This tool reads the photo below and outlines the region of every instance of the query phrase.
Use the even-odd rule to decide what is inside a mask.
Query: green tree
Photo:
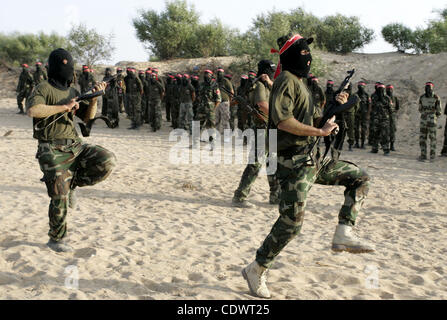
[[[99,34],[95,29],[89,29],[83,24],[72,27],[67,36],[68,46],[67,50],[70,51],[74,58],[78,63],[82,63],[91,66],[100,61],[109,61],[111,58],[116,48],[113,46],[114,34],[104,35]]]
[[[145,44],[146,48],[153,54],[162,59],[169,59],[185,55],[185,48],[187,45],[190,37],[197,28],[199,23],[199,15],[195,10],[194,6],[189,6],[184,0],[176,0],[166,2],[166,10],[160,13],[153,10],[140,10],[138,18],[133,19],[133,24],[135,28],[138,39]]]
[[[46,61],[51,51],[57,48],[66,46],[67,42],[65,38],[54,33],[48,35],[42,32],[35,34],[22,34],[17,32],[10,34],[0,34],[0,58],[15,65],[18,65],[22,63],[32,64],[37,61]]]
[[[385,40],[386,41],[394,46],[398,51],[403,53],[407,50],[412,49],[414,40],[413,37],[413,33],[411,29],[399,23],[393,23],[389,24],[382,28],[382,35]]]
[[[358,17],[347,17],[340,14],[333,16],[329,16],[323,19],[321,27],[317,31],[317,44],[321,49],[325,49],[331,52],[348,53],[360,48],[369,43],[374,39],[374,31],[361,25]]]

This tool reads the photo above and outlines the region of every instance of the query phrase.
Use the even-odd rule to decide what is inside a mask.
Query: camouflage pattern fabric
[[[397,111],[399,111],[400,106],[399,99],[393,95],[394,96],[390,96],[390,97],[392,101],[392,105],[390,111],[390,143],[394,145],[396,135],[397,127]]]
[[[257,251],[256,260],[259,264],[267,268],[271,267],[275,258],[288,243],[299,234],[304,220],[305,209],[307,204],[307,196],[313,184],[315,183],[323,185],[341,185],[345,187],[344,195],[345,201],[339,213],[339,223],[342,224],[353,226],[369,190],[369,176],[364,170],[349,162],[341,161],[330,163],[319,172],[316,167],[307,164],[310,159],[308,155],[297,155],[287,158],[278,156],[278,167],[277,174],[281,187],[279,210],[280,215],[273,227],[261,246]]]
[[[355,140],[357,144],[360,141],[363,146],[366,140],[368,125],[368,118],[369,106],[371,101],[369,95],[366,93],[357,92],[357,94],[360,99],[359,105],[358,109],[355,114]]]
[[[226,129],[230,129],[230,106],[228,101],[222,101],[218,106],[216,110],[216,127],[218,131],[222,134],[224,134],[224,130]]]
[[[384,95],[381,98],[378,94],[373,94],[371,99],[372,99],[373,118],[373,136],[372,147],[373,151],[378,151],[379,141],[384,152],[390,152],[390,143],[389,139],[390,135],[390,112],[392,106],[392,102],[389,97]]]
[[[420,128],[420,140],[421,156],[426,159],[427,155],[427,139],[430,139],[430,156],[432,159],[436,156],[437,130],[437,119],[441,114],[440,103],[440,98],[435,94],[428,97],[425,94],[420,97],[419,104],[419,112],[421,113]]]
[[[199,92],[199,96],[200,104],[198,108],[198,117],[197,117],[200,122],[201,129],[211,129],[215,128],[215,104],[221,102],[220,91],[215,83],[208,83],[204,82],[200,85]]]
[[[59,145],[48,143],[39,143],[36,157],[39,162],[40,168],[44,175],[44,179],[47,189],[48,195],[51,199],[49,207],[49,237],[55,241],[60,241],[67,234],[67,224],[66,220],[68,207],[68,198],[70,190],[75,188],[94,185],[106,179],[111,173],[116,161],[114,154],[100,146],[84,144],[79,140],[71,145]]]
[[[264,162],[259,161],[259,159],[256,159],[256,163],[248,163],[243,173],[238,187],[234,193],[234,197],[241,201],[246,200],[250,192],[252,186],[256,180],[258,176]],[[275,174],[267,175],[268,182],[270,187],[270,201],[275,202],[279,199],[280,189],[280,185],[275,172]],[[258,140],[256,130],[267,130],[265,129],[255,129],[255,142],[253,146],[256,153],[257,148],[257,144]],[[268,156],[268,152],[266,150],[265,156]]]
[[[178,126],[183,129],[188,130],[189,133],[192,134],[192,123],[194,115],[193,112],[193,103],[186,103],[186,102],[180,104],[179,117]]]
[[[22,72],[19,77],[18,85],[16,90],[17,94],[17,101],[18,107],[21,112],[24,112],[23,101],[24,99],[28,99],[33,89],[33,84],[34,82],[32,77],[29,71],[22,71]]]
[[[149,112],[149,118],[150,122],[149,123],[154,131],[160,130],[161,129],[162,121],[162,115],[161,100],[152,100],[150,101]]]
[[[95,80],[93,75],[89,72],[81,72],[83,73],[79,76],[78,83],[80,87],[80,91],[82,95],[83,94],[85,93],[91,88],[95,85]]]

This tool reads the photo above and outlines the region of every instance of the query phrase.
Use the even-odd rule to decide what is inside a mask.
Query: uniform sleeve
[[[47,105],[45,96],[40,87],[41,86],[36,86],[26,101],[26,111],[27,111],[34,106],[39,105]]]
[[[220,90],[217,86],[213,91],[214,98],[214,102],[216,103],[220,103],[222,101],[221,99],[221,95]]]
[[[268,98],[266,92],[265,93],[266,89],[265,86],[261,84],[260,84],[256,86],[254,91],[253,104],[256,105],[261,102],[268,102]]]
[[[272,98],[272,104],[271,108],[272,108],[271,114],[273,123],[277,126],[281,122],[289,119],[294,117],[293,113],[294,107],[294,100],[293,96],[294,96],[292,88],[286,83],[281,86],[277,91]]]

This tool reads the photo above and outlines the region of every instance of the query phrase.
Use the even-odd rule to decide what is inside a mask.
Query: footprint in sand
[[[88,259],[96,255],[96,249],[92,248],[83,248],[76,250],[76,251],[74,255],[75,258],[81,258]]]

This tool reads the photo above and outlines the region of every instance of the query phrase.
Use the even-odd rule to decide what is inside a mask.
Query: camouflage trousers
[[[373,123],[374,127],[373,128],[373,132],[372,149],[374,150],[378,150],[379,148],[379,142],[384,152],[388,152],[390,149],[390,123],[389,118],[376,118]]]
[[[369,125],[368,140],[368,144],[372,146],[374,144],[374,140],[377,138],[374,135],[374,128],[375,122],[374,124],[375,117],[373,113],[371,113],[370,116]]]
[[[309,159],[309,155],[296,155],[291,158],[278,157],[278,169],[277,174],[281,187],[279,210],[280,216],[261,246],[257,251],[256,260],[259,264],[267,268],[271,267],[275,258],[288,243],[299,234],[303,223],[308,194],[313,184],[330,185],[336,186],[340,185],[345,187],[344,195],[345,199],[344,203],[339,213],[339,223],[353,226],[369,190],[369,176],[364,170],[351,163],[343,161],[331,162],[327,165],[319,172],[315,166],[307,164]]]
[[[354,112],[350,112],[345,114],[346,127],[347,132],[348,142],[349,145],[353,145],[355,141],[355,114]]]
[[[390,143],[394,143],[395,142],[397,127],[396,128],[397,120],[397,115],[394,113],[390,115],[390,139],[389,137]]]
[[[165,101],[166,115],[166,119],[167,121],[171,121],[171,110],[172,102],[170,101]]]
[[[131,94],[127,96],[127,98],[128,108],[132,115],[132,126],[136,127],[140,127],[142,124],[142,120],[141,99],[141,95],[137,94]]]
[[[434,158],[436,155],[437,133],[437,125],[435,121],[429,121],[421,120],[420,129],[420,140],[421,156],[423,157],[427,157],[427,140],[430,139],[430,157]]]
[[[160,130],[162,125],[162,115],[161,104],[161,100],[152,100],[151,102],[150,100],[149,111],[149,123],[154,131]]]
[[[105,96],[103,96],[102,99],[102,104],[101,115],[103,116],[107,116],[108,114],[108,103],[109,105],[108,98]]]
[[[193,112],[193,106],[192,102],[190,103],[181,103],[180,106],[178,124],[179,128],[183,129],[188,130],[191,135],[192,131],[192,123],[194,115]]]
[[[219,133],[223,134],[225,129],[230,129],[230,111],[229,102],[227,101],[222,101],[218,106],[215,113],[216,120],[216,127],[219,132]]]
[[[133,111],[130,102],[131,98],[130,94],[126,94],[124,97],[124,105],[125,111],[129,118],[132,119],[133,117]]]
[[[237,105],[231,106],[230,104],[230,127],[233,132],[236,126],[235,123],[238,117],[237,116],[238,111],[238,107]]]
[[[114,96],[107,97],[107,112],[106,116],[111,120],[118,122],[119,122],[119,100],[117,95],[112,95]]]
[[[149,123],[149,118],[148,120],[149,109],[150,103],[147,96],[143,95],[141,99],[142,120],[143,122],[148,123]]]
[[[243,173],[238,187],[234,193],[234,197],[242,201],[246,200],[250,192],[252,186],[256,180],[263,165],[264,161],[263,159],[262,161],[256,156],[253,163],[248,163]],[[280,185],[275,172],[274,174],[267,174],[267,177],[270,189],[270,200],[275,201],[279,198],[280,190]],[[264,129],[259,129],[255,128],[255,142],[251,151],[257,156],[257,149],[258,139],[256,130],[266,130]],[[267,150],[264,155],[266,157],[269,155]]]
[[[175,129],[179,128],[178,120],[179,118],[179,113],[180,103],[174,102],[171,105],[171,115],[172,127]]]
[[[355,116],[355,138],[356,142],[359,142],[364,143],[367,135],[367,129],[368,125],[367,120],[367,115],[368,114],[364,113],[357,112]]]
[[[100,146],[84,144],[79,140],[71,145],[58,145],[40,142],[36,156],[39,162],[40,168],[44,175],[44,179],[47,189],[48,195],[51,199],[49,207],[49,223],[50,229],[48,234],[50,238],[56,241],[60,241],[66,234],[67,230],[67,224],[68,198],[70,191],[77,187],[92,186],[106,179],[111,173],[116,161],[114,154]]]
[[[441,153],[443,156],[447,156],[447,120],[446,118],[446,122],[444,130],[444,139],[443,148]]]
[[[29,99],[28,98],[31,92],[29,91],[31,90],[23,90],[17,93],[17,102],[19,110],[24,112],[23,100]]]

